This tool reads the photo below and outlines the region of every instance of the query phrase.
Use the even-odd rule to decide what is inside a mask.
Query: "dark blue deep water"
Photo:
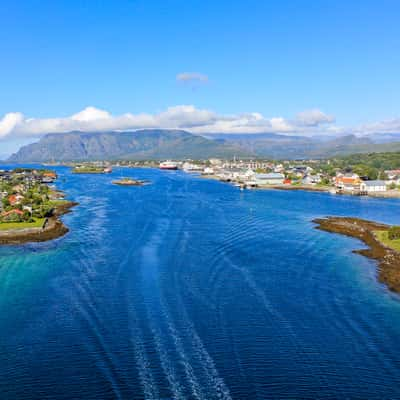
[[[52,242],[0,248],[0,399],[263,399],[400,399],[400,300],[377,281],[374,262],[351,252],[363,246],[358,240],[313,230],[312,218],[328,215],[349,215],[400,225],[400,201],[371,199],[302,192],[266,191],[239,191],[231,186],[175,172],[117,169],[110,175],[72,175],[67,168],[59,168],[59,187],[81,205],[62,218],[71,230],[66,236]],[[141,187],[117,187],[110,180],[123,175],[152,180],[152,185]]]

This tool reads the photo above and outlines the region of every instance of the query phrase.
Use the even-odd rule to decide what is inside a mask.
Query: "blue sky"
[[[215,1],[135,1],[63,0],[53,1],[25,0],[21,2],[3,0],[0,4],[1,19],[0,30],[0,120],[8,113],[22,113],[25,118],[63,118],[79,112],[89,105],[107,111],[113,115],[146,113],[157,114],[177,105],[191,105],[200,110],[209,110],[219,115],[240,115],[244,113],[260,113],[263,117],[290,120],[305,110],[319,110],[335,118],[337,126],[357,126],[398,118],[400,99],[400,2],[396,0],[359,0]],[[176,75],[185,72],[194,72],[208,76],[208,82],[177,82]]]

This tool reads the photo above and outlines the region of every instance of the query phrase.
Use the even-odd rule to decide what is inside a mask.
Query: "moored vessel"
[[[160,162],[159,168],[163,170],[177,170],[178,168],[178,164],[175,162],[167,160],[169,161]]]

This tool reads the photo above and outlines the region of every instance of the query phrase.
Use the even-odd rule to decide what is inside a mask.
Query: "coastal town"
[[[60,164],[55,165],[69,165],[73,173],[82,174],[106,174],[111,173],[113,167],[143,168],[158,168],[162,170],[181,170],[204,178],[213,179],[232,184],[242,190],[247,189],[256,189],[305,190],[319,192],[328,192],[332,194],[344,194],[360,196],[389,197],[400,197],[400,156],[397,152],[387,157],[387,153],[374,153],[370,163],[358,159],[358,155],[349,156],[341,159],[309,160],[297,160],[227,159],[212,158],[205,160],[167,160],[163,161],[151,160],[140,160],[100,161]]]
[[[67,232],[67,228],[57,219],[57,216],[64,214],[75,204],[63,199],[64,195],[56,189],[53,184],[57,178],[57,174],[53,171],[46,169],[17,168],[13,170],[0,170],[0,243],[5,244],[17,244],[30,241],[37,241],[48,240],[62,235]]]
[[[329,164],[322,164],[320,160],[311,160],[299,162],[286,161],[282,162],[233,160],[228,162],[216,159],[212,159],[204,164],[185,162],[180,165],[185,172],[198,172],[203,176],[229,182],[242,189],[257,188],[268,188],[300,190],[323,191],[338,194],[363,195],[390,197],[400,197],[400,169],[385,170],[375,176],[362,175],[349,168],[326,168]]]
[[[363,196],[388,197],[400,197],[400,164],[395,163],[395,167],[389,169],[379,168],[371,168],[367,165],[358,164],[354,166],[349,162],[340,162],[332,160],[273,161],[269,160],[252,160],[238,159],[228,160],[211,158],[207,160],[165,161],[160,163],[154,160],[142,161],[127,161],[113,162],[114,166],[141,168],[139,167],[159,168],[163,170],[181,170],[187,173],[193,173],[205,178],[214,179],[232,184],[240,189],[265,188],[288,190],[304,190]],[[103,168],[105,173],[110,169],[109,165],[98,163],[96,168]]]

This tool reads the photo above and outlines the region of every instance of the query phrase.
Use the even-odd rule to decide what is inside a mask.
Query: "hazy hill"
[[[180,130],[144,130],[132,132],[111,132],[93,133],[73,132],[67,133],[47,134],[38,142],[23,147],[8,159],[12,162],[42,162],[54,160],[60,161],[87,160],[138,159],[179,159],[190,158],[197,159],[213,157],[232,157],[236,155],[246,155],[247,153],[230,143],[215,141]]]
[[[383,139],[380,143],[375,137],[358,137],[354,135],[343,136],[334,138],[326,136],[322,137],[289,136],[270,133],[252,134],[209,134],[201,136],[180,130],[143,130],[132,132],[108,132],[94,133],[72,132],[60,134],[49,134],[45,136],[38,142],[23,147],[8,159],[12,162],[31,162],[97,160],[130,159],[134,160],[149,159],[203,159],[212,157],[231,158],[236,155],[241,157],[285,159],[326,158],[348,154],[393,151],[400,151],[400,136],[398,141],[387,142]]]
[[[329,158],[333,156],[357,153],[364,153],[380,151],[400,151],[400,137],[396,142],[378,143],[376,139],[371,137],[358,137],[354,135],[335,137],[324,136],[318,137],[291,136],[267,133],[265,134],[231,134],[227,135],[217,134],[211,134],[207,136],[241,148],[251,154],[255,154],[260,157],[269,157],[279,159]]]

